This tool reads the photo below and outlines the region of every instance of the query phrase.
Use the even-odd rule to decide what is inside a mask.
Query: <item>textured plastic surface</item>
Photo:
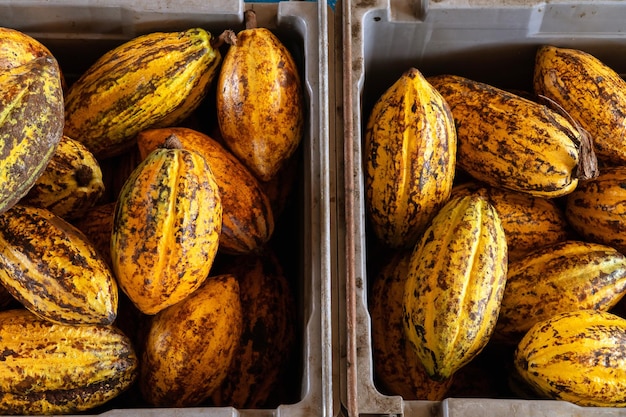
[[[332,369],[332,327],[336,321],[331,319],[331,258],[336,240],[331,234],[330,225],[328,108],[326,75],[328,70],[326,8],[312,2],[283,2],[268,4],[247,4],[242,1],[224,0],[137,1],[131,2],[118,0],[91,2],[77,0],[39,1],[0,1],[0,25],[21,30],[40,40],[53,51],[68,78],[75,77],[101,54],[113,46],[140,34],[155,31],[183,30],[197,25],[217,34],[227,28],[237,30],[243,29],[243,13],[246,8],[254,8],[259,26],[270,28],[286,42],[300,65],[308,109],[305,136],[303,140],[300,176],[296,182],[297,210],[295,248],[295,279],[298,283],[297,298],[299,309],[297,317],[301,351],[296,352],[296,383],[287,389],[295,392],[293,402],[279,405],[276,409],[240,410],[229,407],[199,407],[180,409],[126,408],[120,403],[96,412],[110,417],[123,415],[192,417],[199,416],[278,416],[311,417],[337,415],[340,401],[334,401],[334,379],[338,373]]]
[[[411,417],[442,416],[448,417],[545,416],[626,416],[626,410],[606,408],[583,408],[561,401],[464,398],[453,398],[438,402],[405,400],[401,397],[382,394],[376,384],[373,364],[370,319],[367,302],[369,283],[367,271],[368,260],[378,256],[375,252],[368,253],[368,246],[364,198],[364,179],[362,163],[362,134],[367,117],[376,99],[410,66],[414,66],[427,75],[454,73],[508,88],[521,89],[530,88],[535,50],[542,43],[581,49],[590,52],[622,74],[626,73],[626,3],[618,1],[554,1],[546,2],[515,0],[444,0],[438,1],[373,0],[346,2],[334,25],[342,28],[341,39],[336,42],[337,54],[343,65],[343,109],[337,113],[337,124],[343,131],[343,157],[339,159],[343,173],[343,200],[338,204],[345,206],[344,217],[338,222],[346,228],[339,231],[341,246],[340,279],[345,280],[341,286],[346,304],[340,308],[342,319],[341,363],[342,401],[348,416],[403,415]]]

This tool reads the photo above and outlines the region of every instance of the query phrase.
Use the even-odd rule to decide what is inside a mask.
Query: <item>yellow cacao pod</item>
[[[86,237],[76,228],[46,209],[24,206],[18,204],[0,215],[0,281],[10,293],[28,309],[39,316],[58,323],[75,324],[111,324],[116,319],[118,299],[118,288],[115,278],[104,260]]]
[[[29,61],[21,66],[0,70],[0,144],[2,148],[2,157],[0,163],[0,212],[6,211],[18,202],[29,190],[45,169],[62,137],[63,121],[63,95],[57,61],[49,55]]]
[[[156,406],[181,407],[197,405],[210,396],[224,379],[237,347],[242,331],[242,309],[239,292],[239,284],[233,275],[219,275],[208,278],[199,289],[181,302],[165,309],[153,317],[151,321],[141,362],[140,387],[146,401]]]
[[[417,69],[411,68],[402,75],[376,102],[369,117],[365,133],[366,183],[366,200],[374,234],[382,241],[392,247],[410,247],[415,243],[431,219],[449,198],[455,173],[456,153],[456,136],[453,118],[448,106],[439,93],[431,86]]]
[[[508,253],[508,260],[518,259],[537,248],[566,240],[571,234],[563,209],[554,200],[489,185],[475,181],[472,181],[453,186],[452,197],[477,193],[486,197],[496,210],[501,221],[507,241]]]
[[[565,208],[566,219],[573,229],[586,240],[592,241],[614,247],[620,251],[626,254],[626,190],[624,186],[626,179],[626,166],[604,167],[598,177],[582,182],[572,194],[567,196]]]
[[[103,55],[83,73],[79,79],[71,85],[65,98],[65,134],[84,143],[98,159],[120,154],[134,144],[134,137],[139,131],[152,127],[169,126],[179,123],[197,108],[206,95],[208,87],[216,75],[221,58],[219,50],[213,47],[211,34],[202,28],[194,28],[179,32],[156,32],[136,37],[114,48]]]
[[[79,325],[58,324],[39,318],[26,309],[0,311],[0,348],[3,353],[0,363],[0,413],[18,415],[71,414],[95,408],[116,397],[130,387],[136,378],[138,361],[130,340],[115,327],[89,324]]]
[[[538,49],[535,61],[533,84],[536,94],[547,97],[557,103],[590,134],[593,141],[595,153],[600,160],[620,165],[626,163],[626,148],[623,143],[623,136],[626,129],[626,81],[614,70],[592,55],[577,49],[556,47],[551,45],[544,45]]]
[[[228,148],[262,181],[269,181],[294,153],[302,139],[304,128],[304,100],[299,70],[290,52],[277,36],[267,29],[256,27],[254,12],[248,9],[246,16],[248,27],[237,34],[236,44],[231,45],[224,57],[217,82],[217,118],[222,136]]]
[[[172,134],[179,138],[183,148],[197,152],[202,155],[210,167],[216,180],[223,208],[222,225],[219,246],[221,252],[233,254],[241,254],[259,252],[271,237],[274,229],[274,222],[271,204],[256,178],[233,154],[212,138],[196,130],[182,127],[174,128],[149,129],[141,132],[137,135],[137,141],[141,155],[144,159],[152,151],[159,146]]]
[[[407,338],[414,348],[428,374],[436,380],[443,380],[450,377],[458,370],[473,359],[487,344],[495,327],[506,282],[507,268],[507,250],[505,234],[496,211],[480,194],[450,199],[433,219],[412,252],[403,296],[404,326]]]
[[[291,287],[275,254],[269,250],[261,255],[234,256],[219,272],[231,274],[237,278],[239,285],[243,319],[243,330],[225,379],[211,395],[213,404],[220,407],[227,406],[243,409],[276,408],[279,404],[268,404],[271,399],[276,398],[279,385],[288,383],[284,378],[289,364],[294,355],[296,336],[295,322],[292,318],[296,316],[295,302]]]
[[[25,197],[21,201],[21,203],[44,208],[65,219],[70,220],[81,217],[98,202],[104,192],[104,186],[101,169],[98,162],[88,149],[80,142],[63,135],[46,168]]]
[[[580,133],[565,117],[545,106],[487,84],[454,75],[442,75],[427,78],[429,82],[439,91],[451,108],[456,126],[458,150],[457,157],[458,165],[473,177],[488,184],[548,198],[563,196],[574,190],[578,182],[579,149]]]
[[[510,343],[518,343],[521,338],[535,323],[549,318],[560,313],[574,310],[591,309],[609,311],[626,293],[626,256],[609,246],[574,240],[569,240],[538,249],[525,257],[509,263],[507,281],[494,338]]]
[[[25,64],[36,59],[44,57],[54,57],[50,50],[38,40],[23,32],[15,29],[4,27],[0,27],[0,69],[14,68]],[[66,86],[65,78],[57,62],[57,64],[62,89],[65,90]]]
[[[545,397],[567,401],[583,406],[620,407],[626,406],[626,357],[623,352],[626,341],[626,320],[610,313],[593,310],[579,310],[572,312],[562,313],[549,319],[536,323],[521,340],[515,353],[515,367],[521,378],[536,391]]]
[[[222,220],[222,207],[217,185],[213,174],[203,157],[198,153],[180,148],[172,136],[172,143],[156,150],[146,157],[132,173],[122,188],[116,207],[111,242],[111,253],[113,268],[121,288],[144,314],[154,314],[182,300],[198,288],[207,277],[217,252]]]
[[[430,378],[412,346],[409,343],[404,330],[402,301],[408,273],[411,250],[401,250],[393,254],[374,278],[369,298],[369,309],[372,325],[372,339],[373,361],[376,379],[381,385],[381,391],[388,395],[400,395],[406,400],[423,400],[438,401],[443,400],[452,384],[454,377],[448,378],[443,381],[436,381]]]

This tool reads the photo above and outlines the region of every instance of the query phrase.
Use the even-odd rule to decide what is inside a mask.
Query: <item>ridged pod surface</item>
[[[184,148],[198,152],[205,158],[215,177],[221,199],[223,211],[222,224],[219,247],[220,252],[235,254],[242,254],[260,251],[272,235],[274,228],[274,221],[271,204],[256,178],[233,154],[212,138],[194,129],[181,127],[150,129],[140,132],[137,136],[137,142],[142,158],[158,147],[172,134],[178,138]]]
[[[98,162],[90,151],[80,142],[63,135],[46,168],[25,197],[19,202],[26,204],[44,208],[65,219],[70,220],[81,217],[97,203],[104,193],[104,186],[101,169]]]
[[[144,314],[154,314],[182,300],[198,288],[207,277],[217,252],[222,221],[222,206],[215,178],[203,157],[195,152],[183,149],[179,147],[159,148],[148,155],[132,173],[121,190],[114,215],[114,222],[111,240],[111,254],[114,272],[122,289]]]
[[[520,376],[536,391],[546,397],[568,401],[581,406],[614,407],[626,407],[626,399],[626,319],[610,313],[593,310],[580,310],[574,312],[562,313],[534,325],[519,343],[515,355],[515,367]]]
[[[0,27],[0,69],[6,69],[20,66],[39,58],[46,57],[53,57],[52,52],[43,44],[38,40],[23,32],[18,30],[6,27]],[[61,82],[62,89],[65,90],[66,84],[61,68],[57,65]]]
[[[615,249],[604,245],[574,240],[569,240],[541,248],[516,261],[509,262],[507,281],[494,338],[509,343],[518,343],[522,336],[536,323],[563,312],[587,309],[609,311],[626,293],[626,257]]]
[[[134,144],[134,136],[145,128],[174,125],[185,119],[200,103],[206,95],[208,87],[217,74],[221,58],[219,50],[212,47],[212,34],[199,27],[180,32],[156,32],[136,37],[114,48],[103,55],[83,73],[79,79],[71,85],[65,98],[65,134],[84,143],[98,159],[119,154]]]
[[[277,389],[286,383],[285,376],[290,360],[294,357],[296,337],[295,320],[296,312],[294,296],[281,265],[273,252],[269,251],[261,255],[234,256],[219,272],[235,275],[239,284],[243,318],[243,331],[225,379],[219,387],[212,392],[211,399],[215,407],[230,406],[240,409],[274,408],[279,404],[269,404],[270,399],[276,398]]]
[[[505,234],[496,211],[483,196],[476,195],[453,198],[438,212],[412,252],[402,301],[404,313],[403,322],[407,338],[414,348],[427,373],[435,380],[443,380],[452,376],[455,372],[474,358],[487,344],[495,327],[506,282],[507,268],[507,250]]]
[[[556,102],[590,134],[593,140],[595,152],[598,158],[616,164],[626,164],[626,147],[623,142],[623,138],[626,133],[626,81],[614,70],[592,55],[581,50],[569,48],[562,48],[550,45],[544,45],[538,49],[535,62],[533,84],[535,93],[549,98]]]
[[[220,130],[227,147],[262,181],[269,181],[294,153],[302,139],[304,130],[304,100],[299,70],[290,52],[275,34],[265,28],[260,28],[251,22],[251,26],[237,33],[237,43],[230,46],[224,57],[217,82],[217,117]],[[254,12],[250,10],[246,12],[246,19],[254,18]]]
[[[496,210],[501,221],[507,239],[508,255],[509,260],[519,259],[529,252],[538,248],[566,240],[571,234],[563,209],[554,200],[536,196],[527,193],[519,192],[474,181],[453,186],[452,196],[458,196],[478,193],[486,197]]]
[[[369,298],[369,308],[372,324],[372,338],[373,360],[375,375],[381,386],[381,391],[388,395],[400,395],[406,400],[422,400],[439,401],[444,399],[453,381],[453,376],[441,382],[432,380],[426,372],[413,347],[409,344],[404,330],[402,301],[408,273],[411,251],[406,250],[397,252],[388,260],[374,279]]]
[[[455,75],[439,75],[427,79],[438,90],[450,106],[456,124],[458,149],[457,158],[458,166],[476,179],[489,184],[548,198],[563,196],[574,190],[578,182],[579,151],[577,147],[581,134],[566,118],[545,106],[487,84]]]
[[[183,301],[164,310],[154,316],[151,322],[141,360],[140,387],[145,400],[156,406],[181,407],[197,405],[210,396],[225,377],[239,342],[242,330],[242,309],[239,292],[239,286],[235,277],[231,275],[210,276],[200,288]]]
[[[626,186],[626,166],[604,167],[598,177],[582,182],[572,194],[567,196],[565,208],[566,219],[574,230],[587,240],[612,246],[626,254]]]
[[[30,207],[18,204],[0,215],[0,281],[11,294],[27,308],[39,316],[58,323],[75,324],[111,324],[116,319],[118,300],[118,285],[109,267],[86,237],[76,228],[46,209]]]
[[[1,70],[0,75],[0,185],[0,212],[6,211],[20,200],[29,190],[45,169],[62,137],[63,125],[63,95],[57,61],[52,56],[45,56],[28,62],[20,66]]]
[[[70,325],[56,324],[38,317],[24,309],[0,311],[0,349],[2,353],[0,364],[0,414],[12,415],[70,414],[92,409],[103,404],[117,396],[129,387],[136,378],[138,361],[130,340],[115,327],[96,325]]]
[[[456,134],[452,115],[446,102],[417,69],[411,68],[402,75],[376,102],[369,117],[365,133],[366,185],[366,200],[373,230],[378,238],[391,247],[409,247],[413,245],[434,215],[449,198],[455,173],[456,155]]]

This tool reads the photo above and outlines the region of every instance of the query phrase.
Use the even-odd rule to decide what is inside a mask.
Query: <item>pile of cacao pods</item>
[[[455,74],[424,75],[416,68],[407,69],[377,100],[368,116],[363,140],[368,243],[368,274],[373,277],[368,288],[375,381],[381,392],[408,400],[440,400],[447,397],[557,399],[583,406],[625,407],[626,403],[626,320],[623,297],[626,292],[626,91],[626,81],[596,57],[576,49],[541,44],[535,56],[532,84],[534,92],[513,91]]]
[[[66,80],[62,64],[44,44],[19,30],[0,27],[0,305],[0,414],[64,414],[111,407],[185,407],[202,405],[244,408],[272,407],[294,400],[289,387],[298,387],[299,373],[293,371],[298,340],[295,267],[287,261],[299,244],[293,232],[295,191],[304,125],[304,99],[299,67],[289,50],[273,32],[256,24],[254,12],[246,11],[246,29],[216,35],[203,28],[142,34],[105,52],[83,73]],[[288,238],[279,235],[281,226],[289,228]]]

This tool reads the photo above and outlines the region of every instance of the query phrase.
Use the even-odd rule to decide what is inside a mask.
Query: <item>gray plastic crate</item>
[[[294,371],[296,378],[287,389],[294,392],[294,400],[274,409],[240,410],[229,407],[202,407],[171,409],[125,407],[116,401],[114,408],[104,408],[100,415],[113,416],[131,415],[144,416],[214,417],[239,416],[314,417],[339,415],[338,391],[333,389],[338,372],[334,369],[332,339],[336,320],[331,320],[332,303],[337,301],[331,295],[331,270],[333,266],[336,240],[331,231],[330,167],[327,93],[328,49],[327,9],[324,4],[309,2],[278,2],[270,4],[255,4],[232,0],[127,1],[117,0],[90,2],[77,0],[41,1],[22,1],[0,0],[0,25],[21,30],[38,39],[53,51],[68,78],[75,77],[100,55],[111,47],[140,34],[155,31],[183,30],[197,25],[218,34],[225,29],[243,30],[243,11],[252,7],[257,13],[258,26],[272,29],[284,40],[301,66],[307,107],[306,131],[303,141],[300,174],[295,186],[298,191],[294,238],[295,256],[294,268],[298,308],[299,352],[295,352]]]
[[[535,50],[540,44],[548,44],[577,48],[592,53],[622,74],[626,74],[626,3],[621,1],[591,1],[477,0],[404,1],[398,0],[353,0],[342,4],[343,8],[335,18],[336,36],[336,57],[344,69],[336,74],[343,83],[343,102],[336,115],[336,129],[343,132],[343,142],[336,145],[345,153],[338,161],[338,172],[344,171],[339,207],[345,207],[338,222],[343,228],[339,230],[341,298],[346,303],[340,308],[341,318],[341,400],[348,416],[403,415],[412,417],[443,416],[449,417],[544,416],[626,416],[626,410],[609,408],[584,408],[562,401],[511,399],[452,398],[441,401],[410,401],[398,396],[386,395],[377,387],[374,372],[368,299],[368,257],[377,257],[375,250],[369,254],[365,214],[362,134],[366,120],[376,99],[409,67],[414,66],[425,74],[452,73],[487,82],[506,88],[524,89],[530,87]]]

